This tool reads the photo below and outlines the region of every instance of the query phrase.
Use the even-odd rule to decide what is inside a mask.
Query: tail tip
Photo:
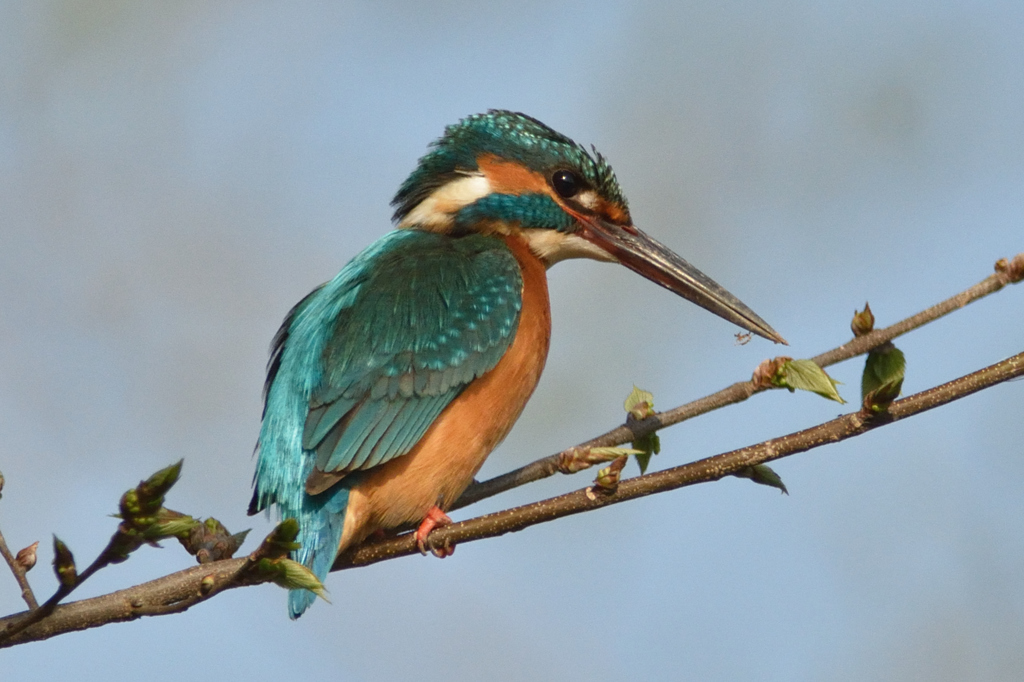
[[[295,589],[289,591],[288,609],[289,607],[289,617],[293,620],[297,620],[315,600],[316,596],[313,592],[303,589]]]

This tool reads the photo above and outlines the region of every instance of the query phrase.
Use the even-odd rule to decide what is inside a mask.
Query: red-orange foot
[[[427,546],[426,542],[429,534],[434,528],[446,526],[452,523],[451,519],[435,504],[429,511],[415,532],[415,536],[418,548],[422,555],[427,555]],[[430,547],[430,551],[439,558],[444,558],[453,554],[455,550],[455,546],[446,541],[443,547]]]

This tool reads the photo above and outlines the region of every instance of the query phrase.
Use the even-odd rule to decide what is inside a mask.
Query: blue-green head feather
[[[392,202],[395,209],[393,220],[400,222],[433,193],[447,184],[478,172],[481,157],[488,156],[515,163],[540,174],[550,182],[553,174],[561,170],[571,171],[581,182],[581,188],[592,189],[607,201],[617,205],[623,214],[628,215],[627,203],[611,167],[599,152],[590,153],[582,146],[530,116],[505,110],[491,110],[486,113],[470,116],[446,128],[444,135],[433,143],[430,151],[420,159],[417,167],[401,186]],[[568,231],[573,221],[552,198],[551,193],[521,193],[501,195],[504,199],[488,199],[464,216],[459,216],[456,228],[478,219],[511,220],[521,222],[523,227],[545,227]],[[510,199],[519,196],[522,200]]]

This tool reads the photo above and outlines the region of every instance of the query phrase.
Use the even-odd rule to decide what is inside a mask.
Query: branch
[[[18,584],[22,591],[22,596],[31,611],[39,607],[30,585],[27,580],[26,574],[28,569],[22,565],[10,551],[1,532],[0,534],[0,553],[10,568]],[[0,476],[0,487],[2,487],[2,476]]]
[[[40,641],[60,634],[97,627],[109,623],[132,621],[146,615],[163,615],[181,612],[223,591],[262,581],[242,579],[249,558],[223,560],[201,565],[122,590],[101,596],[57,606],[46,619],[30,625],[0,643],[0,649],[31,641]],[[0,632],[17,629],[32,612],[24,612],[0,619]]]
[[[958,399],[1024,374],[1024,352],[954,381],[894,402],[886,414],[868,416],[861,412],[845,415],[816,427],[667,470],[622,481],[613,493],[598,493],[589,488],[435,529],[429,538],[434,544],[461,543],[493,537],[566,516],[653,494],[721,478],[751,466],[850,438]],[[46,619],[24,627],[24,620],[34,616],[31,610],[0,619],[0,633],[25,628],[0,643],[0,648],[112,623],[130,621],[140,617],[182,612],[224,590],[273,580],[266,573],[250,570],[257,567],[262,548],[245,559],[226,559],[204,564],[117,592],[56,607]],[[353,568],[418,553],[413,533],[388,539],[368,542],[338,557],[332,570]]]
[[[742,402],[770,387],[749,380],[735,383],[722,390],[676,408],[655,414],[641,421],[631,421],[590,440],[486,481],[473,483],[450,508],[455,510],[517,487],[561,473],[574,473],[586,466],[579,466],[580,455],[591,448],[615,446],[634,441],[659,430],[729,405]],[[874,348],[946,315],[1024,278],[1024,252],[1011,259],[1000,259],[995,265],[995,272],[980,282],[944,301],[888,327],[872,331],[810,359],[823,368],[868,352]]]
[[[948,403],[1024,374],[1024,352],[961,378],[892,403],[888,413],[871,415],[860,412],[845,415],[820,425],[754,445],[665,470],[621,481],[615,493],[599,494],[589,487],[559,496],[437,528],[431,534],[429,540],[434,546],[462,543],[518,531],[533,525],[649,495],[700,483],[717,480],[746,468],[847,439]],[[332,569],[337,570],[363,566],[419,552],[412,533],[393,538],[365,543],[339,556]]]

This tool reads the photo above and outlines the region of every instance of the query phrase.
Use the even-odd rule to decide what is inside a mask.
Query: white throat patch
[[[560,261],[573,258],[584,258],[607,262],[618,262],[615,257],[589,241],[577,235],[562,233],[552,229],[526,229],[521,232],[526,239],[531,251],[548,267]]]

